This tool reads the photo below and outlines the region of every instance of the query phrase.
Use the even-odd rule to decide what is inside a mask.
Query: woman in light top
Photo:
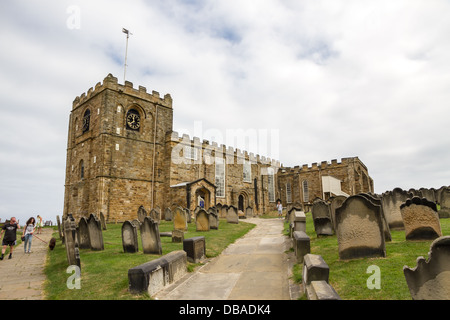
[[[25,225],[23,233],[24,239],[24,252],[26,253],[30,253],[33,234],[35,230],[35,225],[36,221],[35,221],[34,217],[30,217],[32,218],[29,218]],[[28,246],[28,252],[27,249],[27,244]]]

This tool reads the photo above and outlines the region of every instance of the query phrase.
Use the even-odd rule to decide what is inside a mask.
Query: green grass
[[[337,238],[336,235],[325,237],[317,237],[314,228],[311,214],[307,212],[306,232],[311,239],[311,253],[321,255],[330,268],[329,282],[338,293],[342,299],[349,300],[410,300],[411,296],[403,273],[403,266],[407,266],[411,268],[416,267],[416,260],[420,255],[428,259],[428,254],[432,241],[406,241],[404,231],[391,231],[392,241],[386,243],[386,258],[364,258],[344,261],[339,259]],[[381,281],[381,289],[368,289],[367,284],[367,280],[374,273],[366,273],[369,266],[374,265],[380,267]],[[442,235],[450,235],[450,219],[440,219]],[[293,268],[294,280],[301,283],[301,268]]]
[[[68,289],[66,284],[68,279],[74,273],[66,273],[68,265],[64,245],[58,240],[55,249],[49,252],[47,265],[45,271],[48,279],[45,286],[46,298],[52,300],[109,300],[150,299],[147,294],[138,296],[132,295],[128,292],[128,269],[158,258],[162,256],[142,254],[142,245],[139,234],[139,243],[140,253],[124,253],[122,247],[121,224],[108,224],[108,230],[103,231],[104,251],[93,251],[86,249],[80,250],[81,270],[81,289]],[[219,230],[211,230],[207,232],[196,232],[194,223],[189,224],[188,231],[184,233],[185,239],[204,235],[206,244],[206,254],[208,258],[217,256],[229,245],[252,229],[255,225],[240,221],[239,224],[229,224],[224,220],[220,220]],[[173,251],[183,249],[183,243],[172,243],[171,237],[161,237],[163,255]],[[161,221],[159,228],[161,233],[173,230],[173,222]],[[191,271],[200,264],[194,264],[188,263],[188,270]],[[56,232],[55,237],[59,239]]]

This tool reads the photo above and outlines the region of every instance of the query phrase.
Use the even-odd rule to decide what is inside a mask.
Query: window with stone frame
[[[83,116],[82,131],[84,133],[88,131],[89,131],[90,125],[90,119],[91,113],[89,109],[87,109],[84,114]]]
[[[273,168],[269,168],[267,169],[268,175],[268,192],[269,202],[275,202],[275,185],[274,172]]]
[[[251,162],[247,161],[246,162],[244,158],[243,169],[243,182],[251,183],[252,182],[251,171]]]
[[[84,166],[84,162],[82,159],[80,162],[80,179],[83,180],[84,178],[85,169]]]
[[[291,183],[289,182],[287,183],[286,184],[286,202],[288,203],[292,203],[292,196]]]
[[[303,202],[309,202],[309,191],[308,182],[309,181],[305,180],[302,182],[303,194]]]
[[[225,197],[225,162],[223,158],[216,157],[215,160],[215,175],[216,193],[216,197],[223,198]]]
[[[190,146],[185,146],[184,149],[184,156],[186,159],[197,160],[198,158],[198,149],[194,147]]]

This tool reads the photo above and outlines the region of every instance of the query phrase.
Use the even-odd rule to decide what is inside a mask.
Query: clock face
[[[140,127],[140,118],[139,114],[133,112],[129,112],[127,115],[126,119],[127,125],[130,129],[134,130],[138,130]]]

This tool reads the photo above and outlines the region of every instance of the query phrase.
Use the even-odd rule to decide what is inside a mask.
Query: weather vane
[[[121,31],[127,35],[126,46],[125,60],[124,67],[124,83],[125,85],[126,76],[127,60],[128,44],[128,40],[130,35],[132,35],[132,33],[128,30],[124,28]]]

